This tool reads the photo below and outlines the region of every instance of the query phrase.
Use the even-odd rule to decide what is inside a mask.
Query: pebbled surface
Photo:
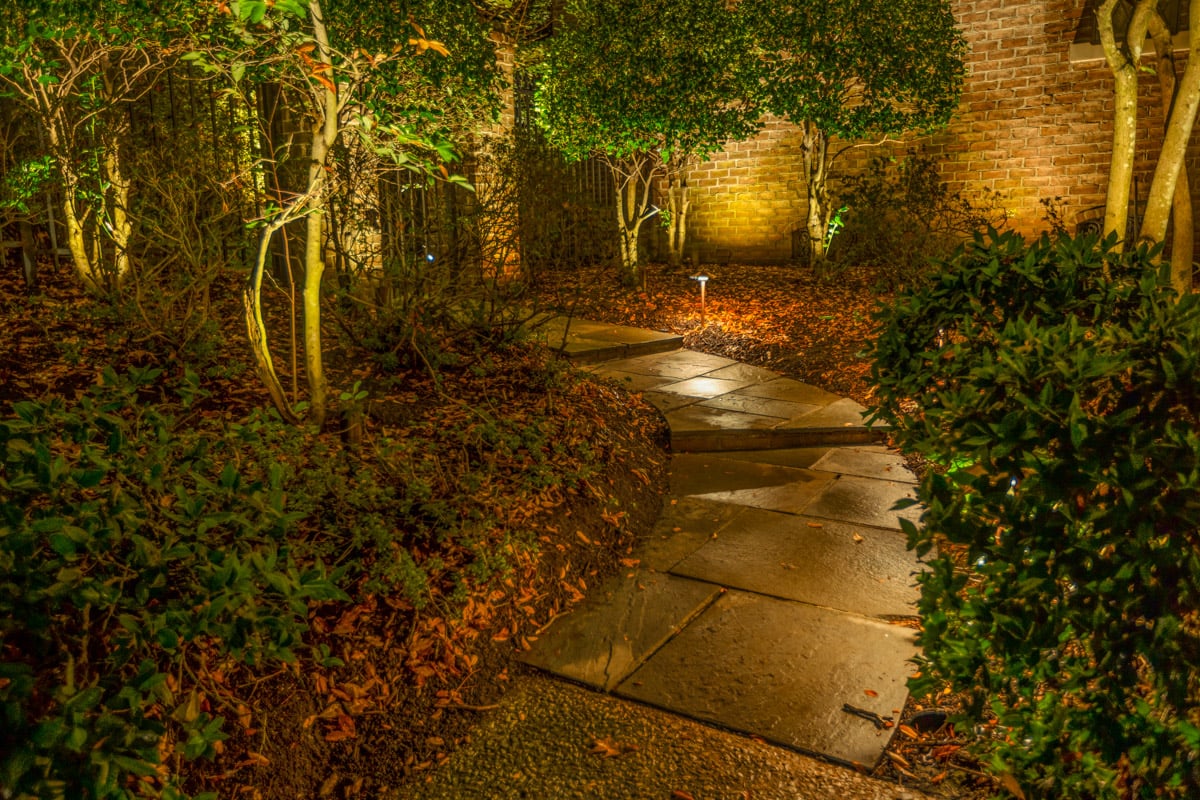
[[[527,677],[517,679],[497,710],[489,713],[469,742],[423,783],[413,783],[388,800],[667,800],[679,796],[708,800],[926,800],[926,795],[870,779],[850,770],[653,708],[560,682]],[[605,757],[596,742],[603,742],[619,754]]]

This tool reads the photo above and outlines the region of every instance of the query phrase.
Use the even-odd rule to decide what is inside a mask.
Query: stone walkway
[[[906,548],[900,518],[918,519],[919,509],[891,510],[897,499],[914,496],[914,479],[900,456],[875,443],[881,432],[864,426],[859,405],[763,369],[683,349],[665,334],[576,321],[562,338],[568,354],[644,396],[666,414],[674,446],[669,499],[653,535],[635,551],[636,565],[549,627],[522,660],[546,672],[603,693],[590,700],[576,689],[523,688],[526,698],[565,692],[553,705],[564,714],[577,701],[595,709],[627,701],[651,707],[830,761],[867,770],[877,765],[895,728],[877,723],[900,718],[915,648],[913,636],[918,561]],[[498,721],[490,756],[475,747],[454,759],[493,758],[487,774],[496,776],[511,768],[522,786],[519,792],[500,791],[494,782],[479,796],[458,784],[459,797],[671,797],[680,775],[662,775],[653,790],[610,787],[597,793],[562,783],[561,766],[545,765],[552,783],[539,782],[533,765],[517,766],[496,755],[495,738],[529,735],[532,711]],[[808,776],[772,789],[755,784],[755,797],[911,798],[919,795],[814,761],[803,761],[785,774]],[[576,766],[586,772],[594,767],[594,756]],[[413,797],[455,796],[434,791]]]

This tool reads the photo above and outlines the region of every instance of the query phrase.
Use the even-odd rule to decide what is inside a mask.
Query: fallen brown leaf
[[[1004,788],[1018,800],[1026,800],[1026,796],[1021,788],[1019,783],[1014,776],[1007,774],[999,775],[999,781]]]
[[[628,754],[639,750],[638,745],[633,745],[618,743],[610,739],[595,739],[589,753],[604,758],[613,758]]]

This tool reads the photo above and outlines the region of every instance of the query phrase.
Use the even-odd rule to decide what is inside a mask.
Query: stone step
[[[539,320],[533,327],[533,337],[577,364],[586,365],[675,351],[682,347],[683,337],[673,333],[574,319],[562,315]]]

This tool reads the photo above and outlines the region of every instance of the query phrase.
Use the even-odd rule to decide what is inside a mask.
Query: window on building
[[[1074,36],[1071,48],[1071,61],[1104,60],[1104,54],[1101,46],[1097,12],[1102,0],[1086,0],[1084,9]],[[1175,49],[1187,49],[1186,34],[1188,30],[1188,3],[1183,0],[1159,0],[1159,11],[1169,28],[1175,35]],[[1120,0],[1114,13],[1114,26],[1118,40],[1125,35],[1134,7],[1132,0]]]

